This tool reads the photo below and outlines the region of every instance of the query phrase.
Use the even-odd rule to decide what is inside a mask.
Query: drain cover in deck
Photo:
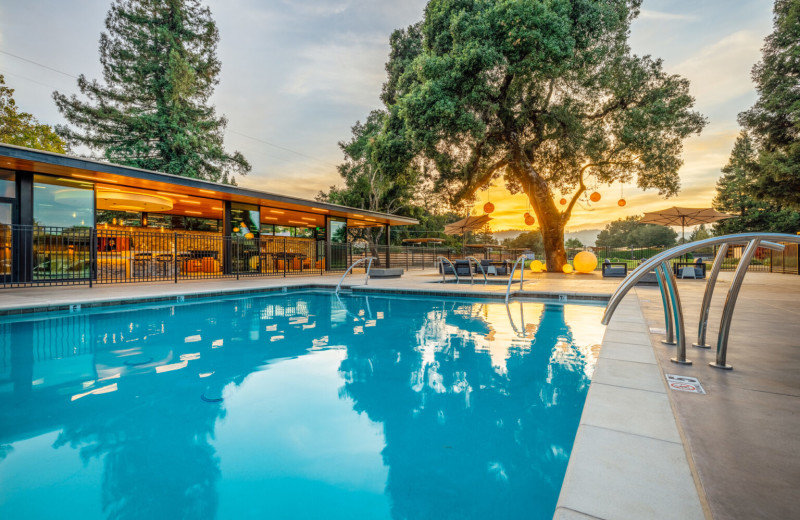
[[[671,374],[666,374],[668,386],[673,390],[693,393],[704,394],[706,393],[703,388],[698,379],[693,377],[683,376]]]

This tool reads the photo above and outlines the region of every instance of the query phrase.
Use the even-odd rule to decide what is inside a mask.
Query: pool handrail
[[[369,275],[371,267],[373,260],[376,260],[378,258],[371,256],[362,258],[351,264],[342,276],[336,288],[335,293],[338,295],[341,286],[343,282],[346,277],[355,266],[364,261],[368,261],[366,270],[366,274],[365,285],[368,285]]]
[[[471,280],[471,284],[474,284],[474,279],[472,267],[472,262],[474,261],[480,269],[483,276],[485,286],[488,282],[487,277],[482,265],[478,259],[473,256],[468,256],[465,258],[469,261]]]
[[[800,244],[800,236],[776,233],[742,233],[711,238],[680,245],[658,254],[645,261],[630,273],[628,277],[619,285],[609,300],[601,322],[607,325],[622,299],[651,269],[655,268],[664,306],[668,341],[672,338],[673,319],[677,338],[677,356],[671,360],[677,363],[690,364],[686,357],[685,332],[681,306],[674,275],[667,262],[681,255],[700,248],[718,245],[725,245],[718,252],[708,280],[700,314],[699,332],[697,345],[705,342],[705,333],[713,289],[724,257],[730,244],[748,243],[736,268],[723,310],[717,343],[717,351],[716,362],[709,363],[712,367],[730,369],[730,365],[726,365],[727,342],[734,309],[741,284],[756,250],[759,246],[777,251],[783,251],[784,246],[775,242],[780,241]],[[659,270],[662,278],[658,278]]]
[[[517,266],[522,260],[521,276],[520,283],[520,291],[523,287],[524,277],[524,261],[528,259],[527,255],[520,255],[515,261],[513,265],[512,269],[510,273],[509,280],[505,297],[505,302],[508,303],[510,294],[510,289],[513,281],[513,277]]]
[[[455,277],[457,285],[459,282],[459,277],[456,269],[453,263],[447,258],[443,256],[439,255],[437,258],[437,262],[440,266],[444,284],[446,281],[445,273],[444,262],[447,262],[451,267],[453,273]]]

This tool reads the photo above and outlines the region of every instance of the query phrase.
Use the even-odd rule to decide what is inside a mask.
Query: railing
[[[362,262],[368,262],[366,270],[366,274],[365,285],[368,285],[370,271],[373,260],[377,259],[374,257],[367,257],[358,260],[351,265],[349,267],[342,276],[336,288],[335,292],[337,296],[340,290],[341,285],[346,277],[352,270],[356,265]]]
[[[524,262],[529,258],[525,255],[520,255],[515,261],[512,268],[510,274],[506,293],[505,298],[505,303],[507,304],[509,300],[511,286],[513,282],[514,278],[514,274],[516,270],[518,264],[522,263],[520,283],[520,290],[522,290],[524,281]]]
[[[326,271],[325,242],[264,235],[259,238],[231,237],[195,232],[147,231],[110,228],[68,228],[33,226],[0,226],[0,288],[63,285],[144,282],[178,282],[184,280],[311,274],[321,275]]]
[[[467,256],[466,259],[469,263],[470,274],[471,280],[471,285],[474,284],[474,271],[472,267],[473,260],[477,266],[480,270],[483,276],[484,280],[484,284],[487,284],[488,282],[485,270],[479,260],[472,256]]]
[[[784,246],[775,242],[800,243],[800,236],[774,233],[744,233],[701,240],[672,248],[649,259],[634,270],[620,285],[609,300],[601,323],[607,325],[624,296],[651,270],[655,268],[663,302],[667,334],[665,343],[677,344],[677,356],[670,361],[683,364],[692,364],[686,358],[685,330],[681,303],[676,284],[675,275],[668,265],[668,261],[694,249],[720,245],[707,283],[699,318],[697,347],[706,348],[705,339],[710,306],[716,280],[729,247],[733,244],[747,243],[735,271],[722,313],[717,341],[716,361],[709,364],[715,368],[729,369],[733,368],[726,363],[728,339],[735,306],[741,285],[749,265],[759,246],[780,252],[784,251]]]
[[[457,285],[459,282],[459,277],[456,269],[453,263],[447,258],[443,256],[437,256],[437,262],[440,268],[443,279],[443,283],[446,283],[446,272],[444,262],[447,262],[450,266],[455,277]],[[470,268],[471,271],[471,265]]]

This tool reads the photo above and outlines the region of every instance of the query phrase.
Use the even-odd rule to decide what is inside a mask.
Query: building
[[[187,278],[233,276],[260,276],[318,273],[342,268],[352,262],[352,248],[347,247],[347,228],[384,226],[387,243],[391,226],[417,224],[414,219],[356,209],[245,188],[8,145],[0,143],[0,282],[5,285],[142,281]],[[390,266],[389,247],[379,248],[379,262]]]

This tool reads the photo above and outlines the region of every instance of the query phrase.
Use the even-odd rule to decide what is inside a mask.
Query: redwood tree
[[[641,189],[655,188],[666,197],[678,192],[683,139],[701,130],[706,120],[694,110],[687,79],[663,71],[661,60],[632,54],[627,42],[631,21],[637,16],[641,0],[432,0],[427,6],[422,24],[392,37],[393,54],[404,55],[401,71],[389,64],[390,82],[384,87],[384,101],[390,104],[390,113],[403,121],[420,154],[436,165],[436,188],[454,203],[472,198],[478,189],[500,176],[512,193],[522,191],[529,199],[545,240],[547,270],[559,270],[566,261],[563,232],[575,206],[592,182],[603,184],[635,181]],[[556,202],[557,193],[566,194],[568,202],[561,210]]]

